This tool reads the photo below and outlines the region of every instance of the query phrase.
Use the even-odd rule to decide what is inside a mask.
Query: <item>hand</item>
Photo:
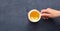
[[[60,15],[60,11],[55,10],[50,8],[45,9],[41,10],[42,16],[42,17],[46,19],[47,18],[52,18],[59,17]]]

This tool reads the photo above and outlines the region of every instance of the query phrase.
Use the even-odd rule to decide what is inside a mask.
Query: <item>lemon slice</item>
[[[32,11],[31,9],[28,13],[28,19],[32,22],[38,22],[40,20],[41,16],[41,14],[38,10],[34,9]]]

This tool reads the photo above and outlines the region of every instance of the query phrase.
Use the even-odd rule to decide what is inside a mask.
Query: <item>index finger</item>
[[[42,9],[41,12],[42,13],[46,13],[48,11],[46,9]]]

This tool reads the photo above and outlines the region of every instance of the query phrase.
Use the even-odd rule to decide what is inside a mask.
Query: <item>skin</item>
[[[60,17],[60,11],[54,9],[48,8],[47,9],[43,9],[41,10],[42,16],[44,19],[53,18]]]

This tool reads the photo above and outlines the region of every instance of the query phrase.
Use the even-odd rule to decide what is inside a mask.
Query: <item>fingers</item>
[[[50,18],[50,14],[42,14],[42,17],[44,20]]]
[[[51,8],[46,8],[48,9],[42,9],[41,11],[41,15],[43,18],[44,19],[52,18],[51,17]]]
[[[42,16],[49,17],[51,15],[49,14],[41,14]]]
[[[43,9],[42,8],[41,13],[50,13],[52,9],[50,8],[46,8],[48,9]]]
[[[41,12],[42,13],[46,13],[48,11],[46,9],[42,9]]]
[[[51,9],[49,8],[45,9],[42,9],[41,12],[42,16],[46,16],[49,17],[50,15],[50,13],[48,9]]]

